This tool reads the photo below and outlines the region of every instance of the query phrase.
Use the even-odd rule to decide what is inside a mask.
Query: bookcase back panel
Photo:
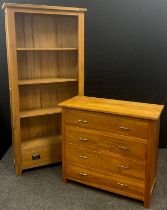
[[[22,52],[18,52],[18,76],[20,80],[25,79],[29,79],[50,78],[61,77],[68,78],[72,78],[77,79],[78,75],[77,66],[78,66],[77,59],[77,53],[74,51],[63,51],[59,52],[51,51],[21,51]]]
[[[24,47],[30,48],[41,47],[39,48],[50,47],[77,47],[77,17],[73,16],[55,15],[50,15],[30,14],[16,13],[15,19],[16,31],[16,44],[18,48],[26,48]]]
[[[58,135],[60,134],[61,126],[61,116],[60,114],[56,114],[57,115],[36,116],[38,117],[27,118],[21,119],[21,137],[22,141],[29,139],[35,138],[52,135]]]
[[[56,107],[58,104],[58,103],[77,95],[77,85],[79,85],[75,82],[70,82],[66,83],[63,83],[39,85],[25,86],[20,87],[20,111],[26,110],[39,109],[52,107]]]

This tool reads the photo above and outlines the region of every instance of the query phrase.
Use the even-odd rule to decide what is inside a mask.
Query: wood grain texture
[[[44,51],[26,51],[20,52],[19,50],[18,55],[18,68],[19,80],[34,79],[52,79],[56,77],[57,78],[63,78],[78,79],[77,64],[77,55],[75,51],[64,52]]]
[[[60,114],[56,114],[54,115],[36,116],[37,117],[23,118],[21,120],[21,136],[22,142],[29,139],[32,140],[30,139],[46,136],[55,135],[59,135],[61,132],[61,116]]]
[[[59,104],[64,114],[62,125],[63,123],[63,135],[62,144],[64,153],[63,164],[63,174],[64,180],[72,180],[112,192],[138,199],[144,201],[144,207],[149,208],[154,187],[156,180],[157,154],[159,130],[159,118],[163,108],[163,105],[156,105],[122,101],[77,96]],[[125,113],[127,109],[127,114]]]
[[[47,79],[31,79],[25,80],[27,79],[21,80],[18,81],[18,85],[34,85],[43,84],[58,83],[74,82],[77,82],[77,79],[67,78],[51,78]]]
[[[18,176],[22,174],[21,157],[21,148],[20,144],[21,142],[20,133],[20,129],[19,108],[19,95],[17,83],[18,78],[17,65],[16,41],[15,31],[15,27],[14,14],[13,10],[9,8],[6,9],[5,18],[6,39],[7,50],[8,66],[9,81],[10,99],[11,114],[12,130],[12,138],[14,154],[14,160],[15,164],[16,174]]]
[[[94,113],[87,111],[73,110],[69,109],[68,111],[67,109],[67,115],[66,119],[68,124],[80,127],[88,128],[89,129],[105,131],[111,133],[116,133],[122,135],[136,137],[140,138],[147,139],[148,133],[148,122],[142,119],[138,119],[130,117],[121,116],[104,114],[102,113]],[[86,123],[83,122],[85,121]]]
[[[63,181],[66,182],[67,182],[66,167],[66,148],[65,143],[66,145],[65,141],[62,141],[62,171]],[[62,112],[62,139],[65,139],[66,137],[66,123],[65,125],[66,120],[65,109],[63,109]]]
[[[61,108],[57,107],[53,107],[55,108],[49,108],[37,109],[26,111],[24,111],[20,112],[20,118],[25,118],[37,116],[49,115],[59,113],[61,113]]]
[[[78,181],[85,184],[96,187],[104,189],[109,191],[112,192],[127,196],[141,200],[143,200],[144,190],[144,184],[138,183],[139,182],[134,182],[130,179],[126,178],[122,179],[120,177],[112,175],[104,172],[86,168],[84,167],[73,165],[69,165],[68,163],[67,168],[67,178],[72,179],[70,180]]]
[[[2,7],[2,9],[9,8],[9,7],[16,8],[20,8],[24,9],[22,8],[37,9],[56,10],[71,11],[79,11],[79,12],[83,11],[87,11],[87,9],[85,8],[68,7],[59,6],[55,6],[41,5],[23,4],[9,3],[4,3]]]
[[[146,184],[144,200],[144,205],[146,208],[150,208],[151,202],[151,198],[156,180],[157,176],[157,158],[158,152],[159,136],[159,132],[160,122],[159,120],[157,121],[149,121],[148,140],[147,151],[146,170],[146,175],[145,186]]]
[[[78,49],[76,48],[64,48],[66,47],[60,48],[45,48],[41,47],[43,48],[18,48],[15,50],[20,51],[74,51]]]
[[[78,68],[79,76],[78,80],[79,80],[78,86],[79,90],[79,95],[84,95],[84,14],[80,14],[78,17]]]
[[[150,104],[133,102],[117,100],[99,98],[82,96],[77,96],[69,100],[63,102],[59,104],[59,106],[83,110],[87,110],[95,112],[100,112],[112,114],[130,116],[138,118],[149,119],[156,120],[159,118],[164,106],[162,105]]]
[[[138,180],[138,181],[143,183],[144,185],[145,175],[145,165],[144,161],[138,161],[131,159],[126,158],[128,157],[122,158],[120,158],[116,156],[112,155],[112,153],[108,153],[105,151],[102,152],[89,150],[81,148],[80,148],[76,145],[66,144],[67,149],[67,153],[66,155],[67,159],[67,164],[72,164],[79,165],[107,172],[117,174],[122,177],[123,180],[125,176],[134,179],[134,181]]]
[[[59,135],[55,135],[51,136],[47,136],[39,138],[32,139],[27,141],[24,141],[21,145],[22,163],[22,168],[25,169],[40,166],[57,162],[60,162],[61,160],[61,136]],[[34,160],[32,160],[33,155],[40,155],[40,159]]]
[[[29,50],[33,50],[33,48],[37,48],[37,50],[40,50],[40,48],[48,49],[49,48],[56,50],[56,48],[58,48],[57,50],[62,50],[60,49],[64,48],[64,50],[76,50],[77,46],[77,17],[69,16],[44,15],[39,15],[33,14],[35,15],[21,13],[17,13],[16,16],[16,33],[17,43],[16,43],[18,50],[19,48],[25,50],[27,47]]]
[[[83,68],[79,70],[78,67],[80,61],[78,57],[78,51],[83,53],[83,47],[78,44],[79,36],[82,36],[82,44],[84,39],[83,30],[78,33],[78,28],[83,28],[83,21],[80,26],[79,15],[84,13],[85,9],[75,8],[30,5],[8,4],[4,4],[6,19],[6,36],[8,52],[8,60],[10,87],[10,97],[12,117],[12,130],[14,153],[16,165],[16,174],[21,175],[23,169],[25,169],[60,161],[60,149],[61,145],[56,144],[57,135],[61,135],[61,119],[60,121],[61,110],[58,106],[59,103],[78,94],[79,90],[79,74]],[[24,145],[31,145],[34,143],[33,151],[39,151],[41,154],[41,159],[37,161],[32,160],[32,151],[25,149]],[[51,146],[51,142],[54,142],[54,147]],[[46,144],[41,146],[42,141]],[[56,137],[50,139],[50,136]]]
[[[91,130],[82,128],[75,127],[66,125],[66,136],[65,141],[69,144],[75,145],[88,150],[95,151],[110,153],[113,155],[113,153],[119,158],[127,158],[139,160],[144,161],[146,160],[146,155],[147,141],[143,139],[131,137],[117,135],[117,134],[108,133],[95,130]]]
[[[48,84],[35,86],[35,89],[33,85],[31,86],[24,86],[20,87],[20,111],[29,111],[37,109],[53,108],[55,110],[58,105],[58,103],[71,97],[75,96],[77,93],[77,84],[75,83],[61,83],[57,84]]]

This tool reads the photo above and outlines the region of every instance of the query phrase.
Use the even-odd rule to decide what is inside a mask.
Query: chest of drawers
[[[63,176],[65,181],[71,180],[116,193],[143,201],[146,208],[150,206],[151,197],[156,180],[157,152],[158,147],[159,125],[159,119],[164,105],[157,105],[105,99],[82,96],[77,96],[58,105],[62,107],[62,152]]]

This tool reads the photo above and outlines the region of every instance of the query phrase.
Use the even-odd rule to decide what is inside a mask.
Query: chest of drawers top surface
[[[133,102],[126,101],[107,99],[100,98],[81,96],[76,96],[59,104],[60,107],[77,109],[82,110],[92,111],[120,115],[146,119],[155,120],[159,119],[159,118],[164,106],[162,105],[152,104]]]

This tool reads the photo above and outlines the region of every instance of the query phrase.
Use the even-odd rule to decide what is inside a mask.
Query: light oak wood
[[[126,157],[142,161],[146,159],[146,155],[147,141],[144,139],[137,138],[121,135],[121,136],[116,134],[103,132],[100,131],[81,128],[66,125],[66,129],[67,133],[65,139],[68,144],[79,146],[79,147],[94,151],[105,152],[117,154],[117,157],[126,158]],[[86,139],[86,141],[83,140]]]
[[[94,169],[90,169],[76,165],[72,165],[68,164],[67,167],[67,178],[76,181],[96,187],[104,189],[109,191],[112,192],[127,196],[141,200],[145,199],[144,198],[144,184],[138,182],[134,182],[130,179],[124,177],[124,179],[109,173],[105,173],[104,171],[99,171]]]
[[[30,86],[24,86],[20,87],[20,111],[33,111],[36,109],[47,109],[51,108],[56,109],[56,108],[58,105],[58,103],[71,97],[72,97],[77,94],[77,83],[60,83],[58,84],[51,84],[39,85],[34,87],[34,85]]]
[[[77,48],[17,48],[17,51],[70,51],[77,50]]]
[[[61,113],[61,108],[57,107],[53,107],[55,108],[51,108],[37,109],[28,111],[24,111],[20,112],[20,118],[24,118],[36,116],[48,115],[52,114]]]
[[[30,79],[48,79],[61,78],[78,79],[77,62],[77,55],[75,51],[63,52],[55,51],[57,52],[51,51],[26,51],[20,52],[19,50],[18,55],[18,66],[19,80]]]
[[[51,78],[49,79],[29,79],[27,80],[23,79],[25,80],[20,80],[18,81],[18,85],[34,85],[43,84],[58,83],[73,82],[77,82],[77,79],[67,78]]]
[[[53,163],[61,161],[61,137],[60,135],[56,136],[54,135],[52,136],[47,136],[33,139],[22,142],[21,146],[22,150],[22,168],[25,169]],[[40,155],[40,159],[38,159],[32,160],[33,155]]]
[[[105,151],[101,152],[97,151],[88,150],[84,148],[79,148],[77,144],[77,146],[70,145],[72,144],[68,144],[66,145],[67,149],[67,153],[66,155],[68,164],[72,164],[79,165],[100,170],[111,173],[115,173],[119,176],[125,176],[130,178],[134,178],[134,181],[138,180],[137,179],[143,183],[144,183],[145,177],[145,162],[133,160],[134,159],[128,159],[127,157],[123,158],[119,158],[119,157],[111,153],[109,153]]]
[[[59,104],[63,111],[62,128],[63,137],[62,141],[63,151],[63,174],[64,180],[71,180],[110,191],[119,194],[138,199],[144,201],[144,207],[149,208],[152,195],[156,180],[157,154],[158,145],[159,127],[160,115],[164,105],[147,104],[98,98],[94,98],[83,96],[77,96]]]
[[[80,88],[84,88],[82,79],[83,63],[84,51],[82,46],[79,40],[82,40],[82,45],[84,38],[83,22],[79,21],[80,15],[84,16],[86,10],[81,8],[55,7],[40,5],[8,4],[3,5],[6,18],[6,33],[8,60],[8,64],[11,111],[12,131],[14,154],[16,172],[17,176],[22,174],[22,170],[38,166],[57,162],[61,160],[60,156],[61,145],[56,143],[57,136],[61,135],[61,119],[60,121],[61,110],[58,106],[59,103],[83,92]],[[25,149],[24,144],[31,145],[34,143],[33,151],[40,151],[41,155],[39,160],[34,161],[32,156],[34,155],[31,150]],[[41,139],[46,143],[41,145]],[[50,139],[50,136],[55,136],[55,138]],[[80,61],[82,64],[82,69],[80,66]],[[51,144],[52,140],[56,144]]]
[[[8,3],[4,3],[2,7],[3,9],[12,7],[13,8],[23,8],[38,9],[44,9],[48,10],[48,9],[52,10],[56,10],[71,11],[79,11],[79,12],[83,11],[87,11],[87,9],[85,8],[68,7],[56,6],[40,5],[24,4]]]
[[[84,14],[80,14],[78,17],[78,23],[79,21],[78,28],[78,63],[79,79],[80,83],[79,84],[79,95],[84,95]]]
[[[40,137],[42,138],[44,136],[56,135],[56,136],[61,134],[61,114],[52,114],[52,115],[34,116],[36,117],[21,118],[21,137],[22,141],[21,143],[26,140],[33,139]]]
[[[125,101],[108,99],[99,98],[91,97],[77,96],[72,98],[70,99],[72,100],[63,101],[63,102],[59,104],[59,106],[77,109],[82,110],[87,110],[95,112],[99,112],[113,114],[124,116],[129,116],[139,118],[155,120],[159,119],[159,118],[164,106],[162,105],[150,104],[134,102]]]
[[[94,113],[86,111],[73,110],[69,110],[68,112],[67,110],[67,116],[66,118],[67,124],[73,125],[77,126],[96,130],[98,127],[98,130],[104,131],[112,133],[116,133],[118,134],[146,139],[147,139],[148,129],[148,124],[145,120],[141,119],[137,119],[130,117],[111,115],[109,115],[101,113]],[[86,123],[83,122],[85,121]]]
[[[20,129],[19,108],[19,96],[18,87],[16,82],[18,79],[17,64],[16,45],[15,24],[14,15],[15,15],[13,10],[9,8],[6,8],[5,18],[6,38],[6,42],[8,54],[7,56],[8,62],[9,82],[10,99],[11,113],[11,121],[13,126],[12,133],[12,138],[14,155],[14,159],[16,174],[17,176],[21,175],[22,171],[21,160],[21,148],[20,141],[21,143],[20,134]],[[13,38],[11,40],[10,36],[11,37]]]

